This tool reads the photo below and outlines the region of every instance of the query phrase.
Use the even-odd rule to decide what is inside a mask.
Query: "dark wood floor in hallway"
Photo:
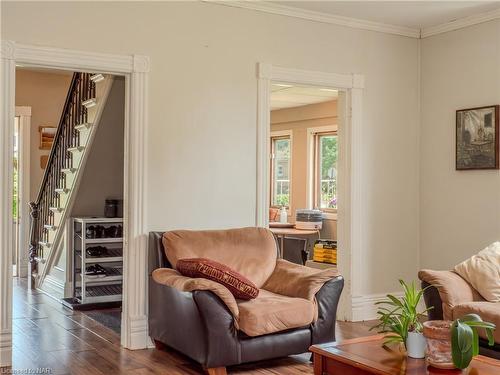
[[[25,369],[39,369],[39,374],[84,374],[88,375],[129,374],[143,375],[152,374],[178,375],[183,374],[199,374],[203,371],[198,365],[186,357],[172,350],[167,352],[150,349],[131,351],[121,348],[119,336],[113,331],[103,326],[82,313],[65,308],[58,302],[40,292],[28,289],[26,279],[14,279],[13,343],[14,347],[12,373],[28,373]],[[313,374],[313,369],[306,355],[302,355],[227,368],[229,374]],[[372,322],[353,323],[339,322],[337,326],[337,336],[339,340],[368,335]]]

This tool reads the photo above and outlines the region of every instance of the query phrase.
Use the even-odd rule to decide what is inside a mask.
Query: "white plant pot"
[[[408,336],[406,342],[407,353],[408,357],[415,358],[425,358],[426,340],[422,333],[408,332]]]

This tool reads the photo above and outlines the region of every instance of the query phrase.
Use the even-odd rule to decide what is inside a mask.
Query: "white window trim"
[[[293,188],[292,190],[293,172],[293,132],[291,129],[289,130],[272,131],[270,134],[270,139],[274,137],[289,137],[290,141],[290,152],[289,175],[289,196],[290,194],[288,209],[288,216],[292,215],[291,214],[291,209],[293,202]],[[270,194],[269,195],[270,202],[269,207],[273,207]],[[273,182],[272,181],[272,177],[273,176],[269,175],[269,183]],[[269,159],[271,162],[272,155],[269,151]],[[269,171],[271,173],[271,167]]]
[[[307,204],[309,208],[314,208],[316,203],[314,202],[315,184],[315,172],[314,174],[315,166],[315,149],[314,144],[315,140],[315,136],[317,133],[328,132],[337,132],[338,128],[337,124],[333,124],[327,126],[315,127],[307,128],[307,183],[306,188]],[[337,210],[335,212],[331,212],[323,211],[323,218],[329,220],[337,220]]]

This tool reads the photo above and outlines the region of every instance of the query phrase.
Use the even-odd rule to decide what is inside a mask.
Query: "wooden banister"
[[[46,224],[53,225],[53,212],[49,209],[53,207],[59,207],[60,197],[56,192],[56,188],[66,188],[66,176],[61,170],[72,167],[72,155],[68,148],[79,146],[79,132],[75,130],[76,125],[87,122],[87,109],[82,105],[84,101],[95,97],[95,83],[90,79],[91,73],[74,73],[69,88],[61,116],[48,159],[46,167],[36,200],[29,203],[31,220],[30,226],[30,246],[29,250],[32,276],[36,272],[37,264],[44,259],[43,248],[39,243],[48,241],[48,231],[45,227]]]

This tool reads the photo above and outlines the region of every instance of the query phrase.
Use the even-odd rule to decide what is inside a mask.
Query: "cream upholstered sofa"
[[[149,334],[158,346],[166,345],[183,353],[198,362],[206,369],[222,368],[226,366],[306,352],[311,344],[335,341],[335,325],[337,304],[343,287],[343,278],[333,270],[317,270],[294,264],[277,258],[277,250],[275,238],[269,230],[262,228],[242,228],[237,229],[214,231],[191,231],[151,232],[150,237],[149,266],[150,273],[149,288]],[[251,281],[260,289],[258,297],[251,300],[238,300],[222,285],[210,280],[183,276],[174,269],[178,259],[206,258],[223,264],[238,272]]]
[[[493,347],[488,345],[486,336],[484,330],[479,330],[480,342],[480,353],[500,360],[500,302],[489,302],[484,299],[479,292],[472,287],[469,283],[454,271],[421,270],[417,275],[422,282],[422,288],[429,287],[424,293],[424,299],[427,307],[432,307],[428,314],[429,320],[454,320],[468,314],[474,313],[480,315],[483,320],[491,322],[495,324],[497,328],[494,332],[495,345]]]

